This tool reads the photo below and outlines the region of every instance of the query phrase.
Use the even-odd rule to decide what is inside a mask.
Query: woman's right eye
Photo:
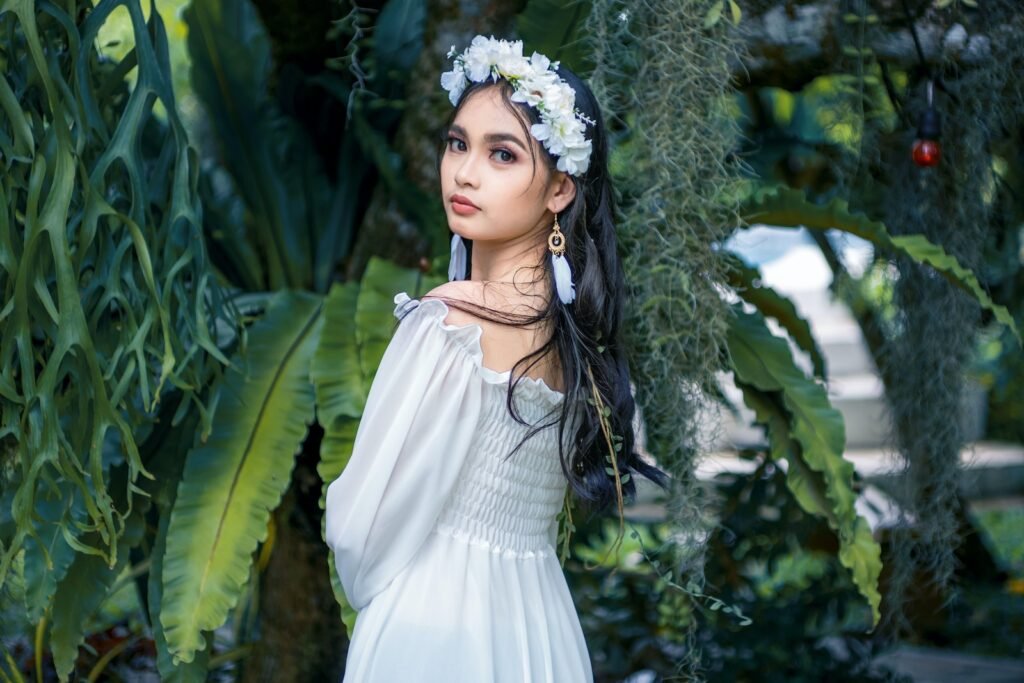
[[[465,144],[462,140],[458,138],[453,136],[448,136],[447,140],[449,148],[452,148],[452,143],[456,143]],[[462,151],[461,149],[456,151]]]

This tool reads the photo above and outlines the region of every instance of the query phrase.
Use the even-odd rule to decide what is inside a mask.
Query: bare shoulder
[[[484,366],[501,373],[513,367],[517,361],[543,344],[547,339],[539,330],[520,326],[504,324],[472,313],[472,303],[485,308],[513,312],[515,308],[507,298],[496,292],[488,298],[483,283],[476,281],[452,281],[441,284],[423,295],[423,299],[434,298],[468,302],[471,310],[463,310],[449,305],[445,322],[450,325],[478,324],[483,329],[480,340]],[[530,376],[558,377],[548,366],[550,359],[541,362],[542,367],[530,371]],[[555,380],[547,379],[548,385],[555,386]]]
[[[451,281],[442,284],[432,289],[423,296],[423,298],[434,298],[468,302],[479,305],[481,301],[480,288],[479,283],[472,281]],[[481,322],[480,318],[465,310],[449,306],[449,312],[445,319],[445,323],[459,325],[474,322]]]

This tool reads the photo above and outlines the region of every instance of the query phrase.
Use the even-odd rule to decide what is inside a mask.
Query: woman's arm
[[[406,567],[427,538],[456,481],[470,447],[479,418],[483,387],[477,366],[458,334],[443,328],[438,307],[421,307],[417,306],[402,321],[389,344],[375,376],[355,438],[353,452],[342,474],[327,487],[325,537],[334,554],[341,584],[352,607],[360,611]]]

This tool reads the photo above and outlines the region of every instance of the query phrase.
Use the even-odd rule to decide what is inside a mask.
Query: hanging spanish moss
[[[870,51],[862,51],[873,31],[894,32],[902,27],[878,22],[842,22],[837,33],[849,47],[842,70],[857,76],[852,104],[863,125],[857,148],[844,158],[837,169],[850,205],[882,220],[892,234],[921,233],[974,271],[980,266],[982,246],[1000,223],[993,194],[998,189],[992,166],[992,145],[1024,118],[1024,85],[1019,76],[1024,65],[1024,20],[1014,0],[985,0],[976,11],[960,4],[941,10],[920,2],[903,2],[904,32],[912,25],[940,27],[944,48],[926,55],[918,43],[919,66],[908,74],[906,90],[898,92],[890,73],[878,70]],[[891,419],[891,441],[903,462],[902,503],[906,522],[894,533],[889,585],[883,604],[886,632],[898,636],[910,627],[904,611],[911,587],[927,581],[946,596],[955,585],[956,551],[959,541],[959,507],[960,453],[967,440],[962,421],[966,366],[983,320],[976,301],[926,266],[897,257],[894,290],[895,317],[885,329],[877,359],[885,384]],[[932,101],[941,121],[941,160],[933,166],[918,166],[910,156],[919,118],[926,105],[929,75],[936,81]],[[878,97],[889,97],[898,115],[896,126],[888,118],[869,115]],[[845,3],[843,11],[864,17],[872,11],[871,3],[858,0]]]
[[[669,519],[682,534],[672,552],[676,584],[703,588],[704,541],[709,527],[695,470],[698,455],[709,449],[698,431],[715,371],[721,369],[728,312],[715,285],[727,281],[726,264],[715,249],[740,222],[736,207],[722,203],[721,198],[738,196],[735,186],[739,174],[725,164],[739,134],[736,123],[725,107],[731,80],[730,60],[738,60],[740,46],[727,21],[706,29],[702,26],[709,4],[706,0],[648,0],[641,2],[598,0],[593,5],[584,31],[593,52],[595,67],[589,82],[607,115],[612,136],[621,131],[612,165],[623,214],[619,232],[630,305],[625,326],[637,403],[642,416],[646,451],[674,478],[667,505]],[[694,671],[700,662],[695,647],[679,666]]]

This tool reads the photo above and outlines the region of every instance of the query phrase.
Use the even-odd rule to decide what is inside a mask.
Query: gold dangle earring
[[[555,278],[556,289],[560,300],[565,304],[571,303],[575,297],[575,285],[572,280],[572,273],[567,259],[565,255],[565,240],[560,228],[556,214],[552,231],[549,235],[548,244],[551,254],[552,268]]]

